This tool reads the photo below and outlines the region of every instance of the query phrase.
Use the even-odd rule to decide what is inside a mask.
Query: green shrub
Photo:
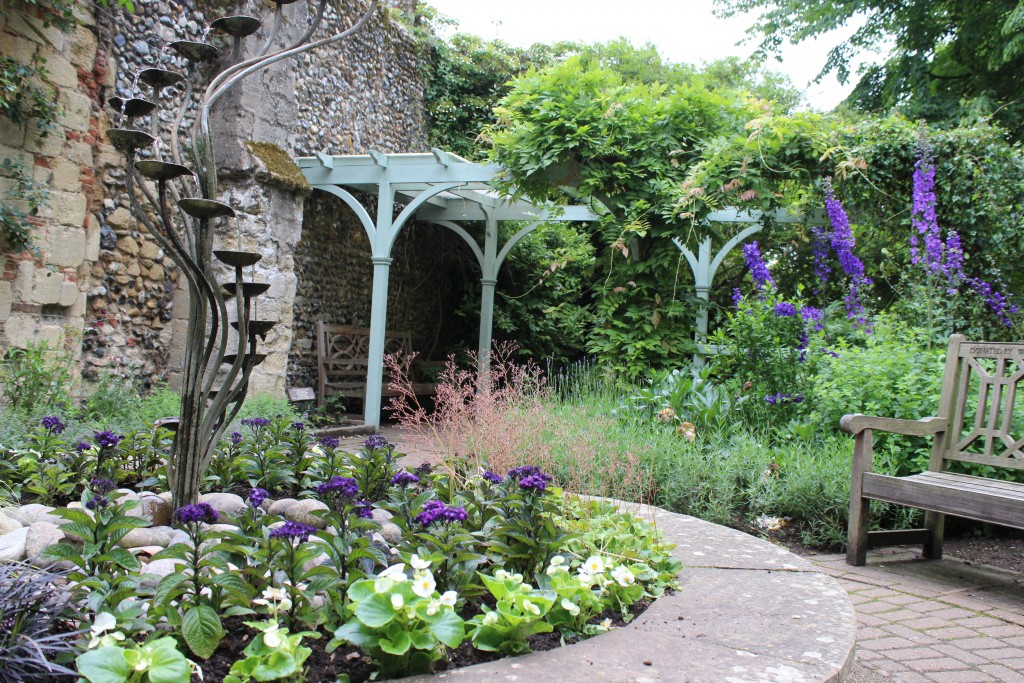
[[[258,393],[247,396],[235,421],[256,417],[272,419],[280,417],[295,421],[299,420],[301,416],[287,399],[264,393]]]
[[[70,405],[70,392],[72,381],[73,354],[61,344],[52,346],[46,342],[30,342],[23,348],[9,348],[0,360],[0,392],[10,409],[15,412],[35,414],[41,411],[54,411]]]

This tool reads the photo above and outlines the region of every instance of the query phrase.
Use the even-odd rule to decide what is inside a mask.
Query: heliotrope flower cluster
[[[304,423],[300,422],[292,422],[290,426],[292,430],[301,433],[304,429]]]
[[[58,416],[46,416],[41,419],[41,424],[47,431],[51,435],[60,435],[66,428],[66,426]]]
[[[503,480],[501,476],[493,472],[488,470],[482,474],[482,478],[486,481],[493,484],[500,484]]]
[[[532,474],[519,479],[519,487],[525,491],[536,493],[544,492],[551,478],[550,476],[541,474]]]
[[[551,475],[544,473],[539,467],[532,465],[526,465],[509,470],[506,476],[507,479],[513,479],[518,481],[533,476],[537,476],[549,483],[552,479]]]
[[[317,531],[315,527],[297,522],[287,520],[284,524],[270,531],[269,536],[273,538],[287,539],[292,541],[296,540],[301,543],[308,541],[309,536]]]
[[[79,454],[89,450],[94,446],[86,441],[81,441],[76,445],[76,450]]]
[[[118,435],[108,430],[94,433],[94,442],[102,448],[115,448],[125,436]]]
[[[366,499],[358,501],[356,509],[355,510],[356,516],[363,519],[371,519],[373,516],[373,505]]]
[[[220,515],[207,503],[201,502],[184,506],[177,509],[174,514],[174,518],[181,524],[189,524],[204,523],[211,524],[218,521]]]
[[[85,507],[90,510],[95,510],[105,508],[110,502],[108,497],[101,495],[94,495],[91,499],[86,502]]]
[[[116,488],[116,484],[111,479],[103,478],[92,478],[89,483],[90,489],[96,493],[103,494],[111,492]]]
[[[340,443],[338,439],[332,436],[324,436],[319,439],[319,444],[325,448],[334,449],[338,447]]]
[[[449,506],[436,498],[427,502],[420,513],[414,517],[414,521],[422,526],[427,527],[437,524],[444,524],[456,522],[462,522],[469,518],[465,508]]]
[[[316,489],[316,492],[321,495],[338,495],[344,497],[353,498],[359,493],[358,484],[356,479],[339,476],[334,476],[329,481],[319,484]]]
[[[383,435],[375,434],[368,437],[364,442],[364,447],[368,450],[373,450],[385,448],[389,446],[387,439]]]
[[[233,445],[239,445],[243,439],[243,435],[239,432],[232,432],[230,435],[230,440]]]
[[[412,473],[404,471],[395,474],[392,478],[391,483],[398,486],[403,489],[409,486],[414,485],[419,483],[419,477]]]
[[[265,488],[254,487],[250,489],[247,497],[252,507],[259,508],[265,500],[269,497],[269,493]]]

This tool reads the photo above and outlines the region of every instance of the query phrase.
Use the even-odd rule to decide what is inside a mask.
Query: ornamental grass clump
[[[67,579],[65,575],[19,563],[0,563],[0,680],[33,683],[47,683],[59,676],[74,675],[74,671],[66,666],[78,648],[81,616],[72,600],[72,594],[60,585]]]

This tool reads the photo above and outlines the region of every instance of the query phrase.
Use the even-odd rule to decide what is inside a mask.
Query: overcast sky
[[[625,37],[637,46],[651,41],[667,61],[697,64],[733,55],[745,58],[755,49],[757,43],[753,41],[738,46],[752,20],[744,17],[721,19],[713,17],[713,0],[514,0],[427,0],[437,10],[459,22],[459,30],[490,39],[499,39],[516,46],[567,40],[591,43]],[[807,100],[814,109],[830,110],[847,95],[852,86],[840,86],[832,74],[820,85],[809,84],[824,63],[828,50],[845,36],[841,34],[784,48],[782,63],[770,61],[769,68],[789,75],[795,86],[807,89]]]

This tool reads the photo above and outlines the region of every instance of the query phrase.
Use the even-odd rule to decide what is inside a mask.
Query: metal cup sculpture
[[[168,479],[175,507],[194,502],[220,437],[237,414],[247,393],[252,369],[267,357],[257,352],[258,340],[264,340],[275,321],[253,320],[254,299],[270,285],[245,281],[242,271],[260,261],[260,253],[213,249],[216,223],[236,217],[231,205],[218,200],[217,164],[209,124],[210,110],[240,80],[274,63],[341,40],[360,30],[376,10],[377,0],[372,0],[364,14],[348,30],[312,41],[323,20],[327,0],[321,0],[305,34],[294,45],[271,52],[282,24],[282,7],[296,0],[277,0],[273,22],[267,38],[254,57],[240,61],[242,41],[263,27],[259,18],[233,15],[215,20],[209,28],[227,35],[232,46],[226,58],[219,47],[205,42],[175,41],[168,46],[189,63],[188,74],[155,67],[139,72],[132,89],[141,84],[152,90],[151,100],[136,96],[108,100],[120,118],[120,127],[107,130],[108,140],[127,156],[126,191],[135,216],[183,274],[189,291],[189,312],[179,417],[162,420],[160,425],[175,432],[168,464]],[[165,88],[182,84],[180,102],[168,135],[170,160],[155,159],[161,148],[159,116],[152,116],[150,133],[137,128],[134,120],[152,114],[159,106]],[[216,61],[222,64],[196,104],[192,94],[204,70]],[[217,283],[213,258],[233,270],[233,281]],[[194,110],[194,124],[181,136],[182,123],[188,110]],[[230,324],[238,333],[233,341],[228,333],[230,300],[235,318]],[[156,147],[154,158],[140,158],[140,150]]]

